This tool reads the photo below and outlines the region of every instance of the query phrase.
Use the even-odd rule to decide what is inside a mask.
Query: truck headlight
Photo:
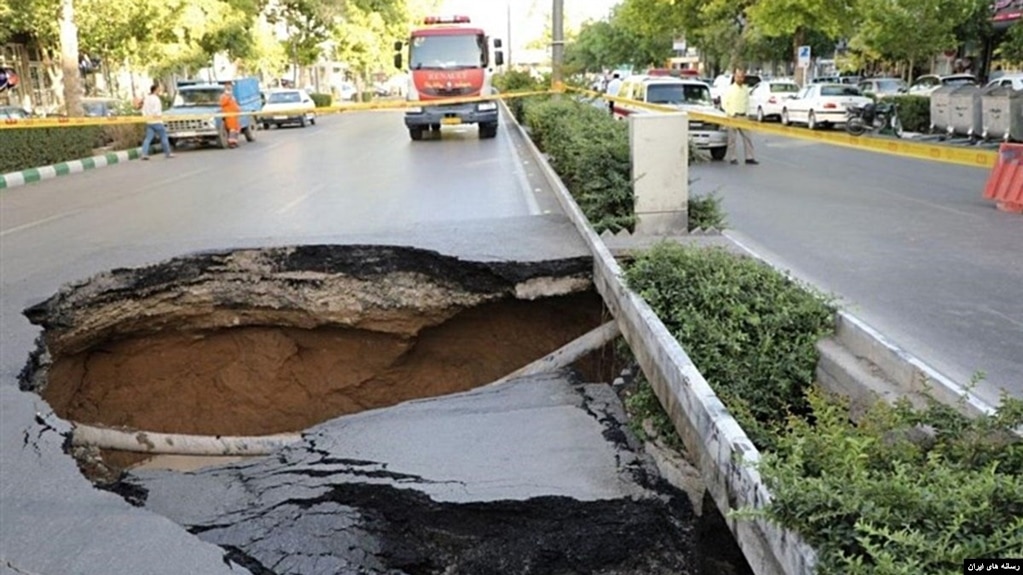
[[[210,118],[212,119],[207,119],[205,122],[205,126],[208,128],[214,128],[216,127],[216,123],[215,119]]]
[[[481,102],[478,106],[478,111],[489,111],[496,110],[497,106],[496,102]]]

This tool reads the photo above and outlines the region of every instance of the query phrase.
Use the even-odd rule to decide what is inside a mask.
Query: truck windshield
[[[440,35],[418,36],[413,37],[410,50],[410,65],[413,70],[430,69],[460,69],[486,67],[486,59],[485,40],[482,35]]]
[[[647,102],[658,104],[712,105],[712,101],[709,88],[701,84],[652,84],[647,87]]]
[[[223,93],[223,89],[207,89],[205,90],[183,90],[179,91],[179,96],[181,100],[181,105],[186,106],[215,106],[219,105],[219,96]]]

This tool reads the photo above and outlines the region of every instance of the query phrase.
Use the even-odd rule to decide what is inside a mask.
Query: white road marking
[[[17,232],[26,230],[75,215],[84,210],[77,210],[60,214],[11,228],[7,230],[0,231],[0,237],[6,236]]]

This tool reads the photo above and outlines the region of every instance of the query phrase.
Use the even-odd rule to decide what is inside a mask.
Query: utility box
[[[636,224],[634,232],[638,235],[685,235],[688,231],[688,163],[689,129],[688,113],[667,113],[635,114],[629,116],[629,128],[635,201]]]

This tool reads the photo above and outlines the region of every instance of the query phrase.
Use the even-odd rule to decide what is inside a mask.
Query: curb
[[[140,158],[140,148],[132,148],[128,150],[107,153],[87,158],[19,171],[0,174],[0,190],[12,188],[35,182],[77,173],[92,169],[104,167]]]
[[[622,269],[602,239],[596,234],[560,178],[511,114],[512,121],[505,125],[520,131],[541,172],[551,186],[560,205],[589,248],[594,258],[594,285],[618,322],[622,333],[674,425],[702,478],[708,493],[722,514],[752,570],[758,575],[802,575],[815,572],[816,552],[797,534],[764,519],[742,520],[728,516],[731,510],[746,507],[763,507],[770,501],[771,495],[756,468],[761,455],[741,427],[714,392],[678,342],[645,302],[622,282]]]

